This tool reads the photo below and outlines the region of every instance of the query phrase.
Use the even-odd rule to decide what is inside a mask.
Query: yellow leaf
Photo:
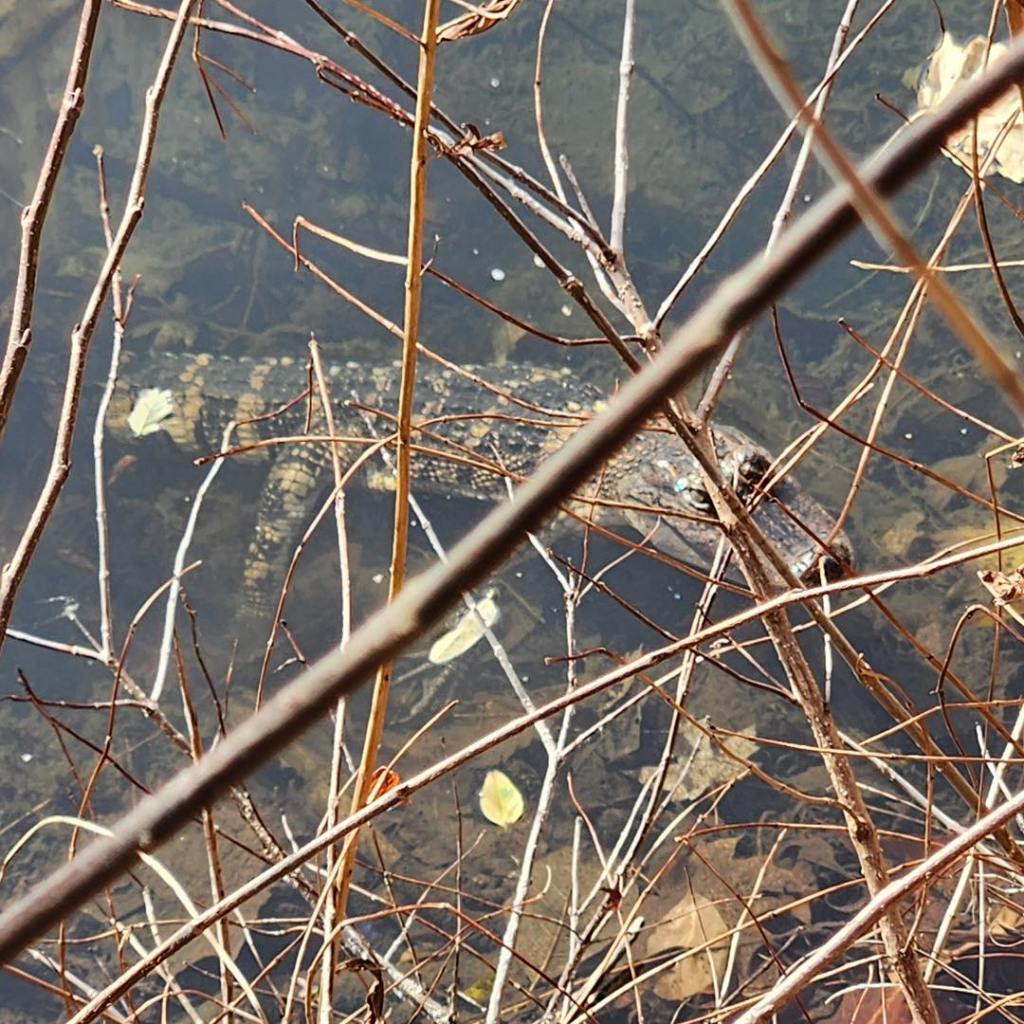
[[[497,769],[492,769],[487,773],[479,795],[480,808],[487,820],[503,828],[507,828],[516,822],[524,814],[524,801],[521,793],[509,777],[503,772]]]
[[[479,1009],[484,1010],[493,986],[493,979],[489,977],[484,977],[476,981],[470,986],[460,993],[476,1004]]]
[[[467,610],[460,618],[454,627],[437,639],[431,647],[427,657],[430,662],[438,665],[446,663],[462,655],[478,642],[484,634],[486,629],[494,625],[498,620],[500,613],[492,593],[489,593],[477,603],[475,611]]]
[[[160,430],[162,421],[174,414],[173,395],[168,389],[144,388],[139,393],[127,421],[129,428],[136,437],[141,437]]]

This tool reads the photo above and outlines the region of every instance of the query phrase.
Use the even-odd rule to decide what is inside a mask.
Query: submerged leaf
[[[127,421],[129,428],[136,437],[141,437],[160,430],[162,421],[174,414],[174,406],[172,393],[168,389],[144,388],[139,393]]]
[[[427,657],[430,662],[437,665],[444,664],[462,655],[477,643],[488,629],[498,621],[500,613],[492,593],[488,594],[476,604],[475,610],[467,610],[459,619],[455,626],[436,640],[431,647]]]
[[[723,913],[723,908],[731,909],[728,901],[713,899],[699,893],[687,893],[647,934],[646,953],[652,957],[665,951],[701,950],[691,956],[680,960],[657,975],[654,990],[659,997],[676,1002],[684,1001],[696,995],[715,992],[718,981],[724,976],[728,962],[731,926]]]
[[[524,814],[524,800],[521,793],[509,777],[502,770],[492,769],[487,773],[479,795],[480,808],[485,817],[491,822],[503,828],[507,828],[516,822]]]
[[[956,86],[972,79],[983,71],[987,63],[993,63],[1005,54],[1007,46],[999,41],[989,46],[986,36],[976,36],[960,46],[948,31],[932,55],[917,88],[918,111],[916,117],[943,101]],[[1012,88],[977,116],[977,147],[980,161],[986,156],[1001,135],[1002,139],[994,158],[989,165],[989,173],[997,173],[1018,183],[1024,182],[1024,119],[1021,115],[1021,93]],[[975,122],[970,122],[947,138],[946,145],[953,156],[967,165],[968,173],[973,159]],[[1005,125],[1016,116],[1016,120],[1004,135]]]
[[[747,730],[737,735],[719,737],[719,743],[738,759],[731,758],[714,743],[697,726],[686,724],[680,730],[681,739],[691,747],[690,753],[679,756],[669,769],[666,776],[665,789],[673,801],[681,803],[693,800],[712,789],[743,776],[748,770],[743,762],[751,757],[759,748]],[[646,784],[656,777],[659,771],[659,765],[650,765],[639,768],[640,783]]]

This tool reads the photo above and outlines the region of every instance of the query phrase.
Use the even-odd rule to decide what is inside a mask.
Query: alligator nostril
[[[763,453],[755,451],[746,454],[738,466],[738,474],[741,481],[750,487],[754,487],[762,481],[771,465],[769,458]]]
[[[816,559],[809,569],[805,569],[800,575],[800,580],[809,587],[814,587],[821,583],[834,583],[838,580],[842,580],[849,564],[832,555],[824,554]]]
[[[844,574],[844,567],[839,561],[831,556],[827,556],[822,563],[822,570],[827,581],[832,582],[839,580]]]
[[[813,566],[802,574],[802,580],[809,585],[821,584],[823,576],[826,582],[835,582],[845,577],[849,564],[849,559],[842,560],[830,554],[826,554],[815,562]]]

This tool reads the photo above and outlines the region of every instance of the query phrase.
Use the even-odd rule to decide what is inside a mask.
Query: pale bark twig
[[[122,291],[121,273],[119,268],[114,271],[111,286],[113,317],[112,342],[108,373],[95,420],[93,434],[93,466],[97,535],[98,585],[101,651],[104,660],[109,659],[113,649],[113,634],[108,537],[108,520],[106,508],[104,454],[105,417],[116,386],[121,351],[127,318],[130,313],[134,281],[126,296]],[[112,245],[113,239],[102,149],[98,147],[95,152],[99,187],[101,220],[107,246]]]
[[[165,605],[163,630],[156,670],[149,698],[155,704],[159,703],[164,688],[169,667],[181,587],[181,577],[205,498],[225,462],[223,458],[212,462],[191,503],[187,521],[174,556],[171,581]],[[221,451],[226,450],[230,444],[230,439],[236,428],[236,422],[232,421],[226,427],[222,435]]]
[[[351,603],[351,583],[344,504],[345,497],[344,478],[338,445],[333,443],[329,446],[334,482],[333,502],[338,550],[341,599],[341,631],[339,647],[343,647],[349,637],[352,612]],[[346,717],[346,702],[342,698],[335,708],[325,825],[328,829],[336,823],[343,785],[342,776],[344,761],[344,732]],[[328,434],[332,436],[336,434],[333,410],[333,398],[323,369],[318,342],[312,337],[309,348],[318,395]],[[326,995],[318,1003],[319,1019],[326,1024],[329,1018],[340,944],[332,943],[327,955],[322,957],[319,990]],[[331,936],[335,929],[335,914],[338,908],[335,900],[329,892],[323,903],[322,922],[323,936]],[[325,864],[328,878],[335,882],[336,859],[333,847],[328,849]]]
[[[85,91],[99,14],[103,5],[102,0],[86,0],[82,3],[78,29],[59,110],[31,200],[21,213],[21,245],[8,340],[0,370],[0,439],[2,439],[19,379],[31,346],[32,322],[40,250],[46,218],[67,150],[85,101]]]
[[[629,174],[628,117],[631,84],[635,67],[634,56],[634,46],[636,11],[636,0],[625,0],[625,9],[619,72],[619,88],[616,112],[614,156],[614,182],[609,243],[618,260],[624,261],[624,243]]]

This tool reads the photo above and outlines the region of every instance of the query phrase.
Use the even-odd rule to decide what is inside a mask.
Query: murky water
[[[288,238],[296,215],[385,253],[402,253],[406,231],[408,132],[318,81],[308,62],[208,30],[201,46],[253,87],[252,92],[210,65],[228,138],[221,141],[199,77],[184,52],[164,109],[143,220],[124,262],[126,279],[139,275],[125,343],[129,351],[175,347],[231,359],[292,356],[298,394],[311,332],[330,362],[376,365],[397,357],[397,339],[308,273],[294,273],[290,256],[241,209],[245,202]],[[629,270],[651,311],[657,308],[785,124],[714,2],[640,3],[630,139],[631,182],[626,247]],[[62,352],[103,257],[92,147],[103,146],[116,219],[135,157],[143,88],[154,72],[166,24],[112,7],[104,10],[85,107],[46,228],[32,359],[0,457],[0,552],[10,551],[47,470]],[[900,381],[876,443],[902,459],[874,456],[847,525],[860,572],[901,565],[992,530],[982,455],[995,439]],[[55,731],[24,695],[72,703],[51,711],[93,744],[102,744],[106,729],[111,675],[102,665],[10,638],[0,655],[0,705],[1,834],[7,845],[46,814],[75,813],[96,755],[77,735]],[[228,464],[205,500],[189,556],[204,563],[185,579],[197,627],[178,615],[183,657],[207,745],[215,738],[214,691],[229,722],[251,709],[266,626],[241,631],[237,602],[266,465],[244,457]],[[381,862],[398,875],[396,899],[418,899],[422,880],[449,870],[463,843],[463,890],[498,904],[508,900],[527,828],[499,831],[479,817],[475,795],[486,769],[500,764],[534,806],[542,788],[546,755],[536,733],[527,733],[430,788],[378,825],[361,882],[379,888]],[[910,288],[906,276],[858,269],[849,260],[888,261],[863,231],[832,254],[779,307],[781,334],[803,401],[828,413],[873,362],[836,322],[840,317],[880,349]],[[167,580],[204,470],[160,432],[131,444],[111,438],[106,451],[115,647],[148,597]],[[621,3],[563,1],[552,16],[544,60],[545,130],[553,152],[566,155],[600,224],[609,219]],[[595,329],[475,190],[446,161],[432,160],[427,231],[434,267],[541,330],[577,339]],[[627,825],[643,768],[657,761],[668,711],[649,698],[596,735],[564,764],[533,881],[552,871],[524,952],[536,962],[556,937],[550,919],[562,913],[574,816],[566,785],[608,848]],[[39,639],[90,646],[98,630],[91,429],[110,351],[109,314],[95,334],[71,478],[21,591],[13,625]],[[0,21],[0,208],[7,244],[0,248],[0,275],[9,293],[17,259],[18,207],[31,193],[74,33],[74,5],[54,2],[35,22],[20,12]],[[494,32],[440,50],[437,103],[458,122],[505,134],[508,159],[544,179],[530,91],[541,4],[527,3]],[[401,760],[403,778],[520,712],[503,670],[483,641],[446,669],[428,664],[426,642],[397,662],[389,753],[450,698],[460,703]],[[887,591],[882,600],[922,649],[916,652],[880,609],[865,604],[840,618],[842,629],[877,670],[924,708],[938,676],[923,650],[941,660],[963,605],[985,598],[969,565]],[[588,676],[688,628],[699,585],[658,562],[636,555],[612,570],[578,608],[573,642]],[[925,60],[939,33],[928,4],[898,4],[840,76],[827,123],[852,153],[862,156],[889,137],[899,121],[873,94],[912,110],[904,75]],[[623,368],[602,347],[562,348],[523,334],[432,278],[425,285],[422,341],[451,360],[490,367],[497,382],[508,363],[561,365],[611,391]],[[495,580],[501,616],[494,630],[523,684],[539,703],[567,685],[564,600],[552,569],[526,547]],[[770,689],[780,672],[764,644],[716,669],[702,667],[687,707],[721,728],[809,743],[797,711]],[[775,451],[815,423],[793,397],[768,320],[756,323],[718,413]],[[304,555],[285,614],[293,639],[278,642],[266,686],[270,692],[339,640],[338,549],[329,518]],[[308,839],[323,816],[332,729],[323,723],[253,780],[253,793],[271,830]],[[943,322],[926,312],[906,361],[907,372],[950,402],[1012,433],[1014,420]],[[183,763],[183,756],[134,708],[119,709],[113,752],[122,771],[105,770],[89,813],[106,821]],[[383,600],[391,536],[391,497],[353,489],[346,508],[355,623]],[[722,276],[764,245],[795,156],[788,148],[667,320],[677,323]],[[806,87],[818,79],[843,3],[806,0],[758,4]],[[304,233],[302,250],[384,319],[402,318],[402,268],[365,259]],[[970,180],[945,160],[936,163],[893,204],[926,253]],[[987,625],[960,638],[951,666],[981,696],[1015,697],[1018,652],[1006,642],[994,670]],[[799,479],[832,511],[842,506],[861,447],[836,431],[800,466]],[[383,88],[386,83],[307,10],[264,3],[247,8]],[[1024,349],[988,272],[964,272],[954,282],[1004,351],[1016,359]],[[749,779],[718,809],[723,821],[811,820],[818,814]],[[596,574],[623,549],[562,522],[542,534],[559,556]],[[830,700],[843,729],[863,737],[890,724],[840,667]],[[133,632],[127,672],[147,693],[157,672],[164,606],[158,601]],[[1016,258],[1018,187],[999,180],[986,198],[991,232],[1000,255]],[[425,512],[447,546],[487,510],[483,502],[425,495]],[[67,826],[49,824],[15,861],[13,889],[63,857]],[[0,1018],[58,1019],[62,1009],[25,983],[3,982]],[[165,855],[197,900],[210,898],[198,830]],[[823,785],[812,757],[764,745],[755,762],[812,790]],[[411,48],[374,21],[351,15],[362,40],[413,79]],[[580,251],[518,207],[518,212],[595,296],[600,294]],[[824,886],[852,868],[837,846],[792,854]],[[971,213],[949,249],[950,264],[985,260]],[[948,26],[961,36],[986,30],[975,4],[943,4]],[[234,847],[225,857],[229,887],[253,872],[256,859]],[[351,700],[347,743],[357,757],[368,696]],[[1021,499],[1019,478],[997,464],[1000,501],[1012,512]],[[490,967],[464,963],[461,983],[485,1001]],[[749,865],[769,841],[713,852],[720,862]],[[827,190],[825,173],[813,167],[799,193],[798,211]],[[175,728],[185,727],[172,666],[162,705]],[[280,889],[262,909],[301,917],[298,895]],[[874,408],[871,397],[842,420],[847,431],[864,434]],[[411,564],[418,569],[435,558],[420,527],[413,528]],[[604,701],[583,705],[573,729],[580,733],[608,708]],[[117,896],[122,914],[139,919],[137,890]],[[385,919],[366,933],[382,946],[398,929]],[[822,675],[827,654],[808,634],[805,647]],[[680,897],[672,882],[656,906],[666,915]],[[377,5],[411,24],[410,4]],[[253,844],[228,810],[225,830]],[[1007,287],[1016,295],[1021,270],[1006,270]],[[181,913],[163,892],[157,913]],[[671,985],[651,998],[684,999]],[[724,597],[716,615],[743,606]],[[614,695],[644,690],[639,680]]]

